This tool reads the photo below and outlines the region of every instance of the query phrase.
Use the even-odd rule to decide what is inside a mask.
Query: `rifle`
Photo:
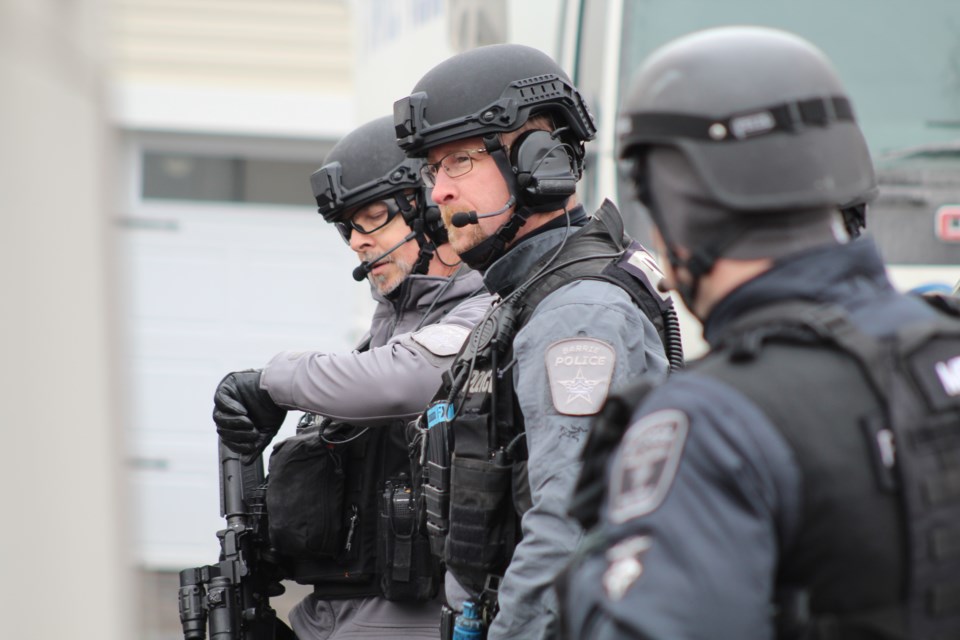
[[[262,458],[258,455],[246,464],[241,456],[219,441],[219,467],[221,498],[220,513],[226,520],[226,528],[217,532],[221,548],[219,563],[180,571],[179,605],[180,618],[185,640],[205,640],[208,623],[211,640],[296,640],[296,636],[283,622],[277,619],[275,610],[269,606],[269,598],[284,593],[284,587],[280,584],[281,570],[271,555],[265,502],[266,488]]]

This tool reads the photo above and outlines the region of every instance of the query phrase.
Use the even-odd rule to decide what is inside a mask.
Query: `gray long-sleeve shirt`
[[[279,406],[309,412],[358,425],[378,424],[388,419],[413,417],[422,411],[441,383],[441,377],[471,329],[490,306],[492,297],[484,292],[479,273],[464,270],[452,279],[440,277],[415,275],[407,277],[396,294],[388,298],[373,294],[378,303],[369,334],[370,349],[345,353],[309,352],[283,352],[275,356],[262,371],[261,386]]]

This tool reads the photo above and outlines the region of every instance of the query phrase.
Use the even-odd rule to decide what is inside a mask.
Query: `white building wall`
[[[122,82],[208,87],[213,86],[276,91],[311,91],[317,93],[349,93],[352,88],[353,45],[349,28],[350,16],[346,0],[109,0],[111,41],[114,45],[115,71]]]
[[[112,45],[115,86],[115,120],[126,129],[296,137],[337,138],[355,127],[352,98],[354,46],[347,0],[110,0],[110,41]]]
[[[127,484],[121,469],[123,438],[117,419],[118,381],[116,291],[111,285],[114,249],[106,200],[107,140],[103,106],[104,72],[101,44],[101,3],[94,0],[5,0],[0,3],[0,172],[0,299],[2,303],[0,399],[4,457],[3,517],[0,527],[0,615],[3,638],[57,638],[94,637],[110,640],[132,639],[133,594],[128,569],[125,500]]]

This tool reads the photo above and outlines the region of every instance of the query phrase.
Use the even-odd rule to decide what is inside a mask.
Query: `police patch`
[[[661,309],[665,310],[669,306],[670,294],[661,290],[659,286],[665,278],[654,257],[640,244],[634,241],[618,262],[619,266],[642,280],[647,286],[648,291],[657,297]]]
[[[622,541],[607,550],[606,557],[609,564],[602,578],[603,587],[609,598],[616,601],[621,599],[625,593],[643,573],[643,557],[652,545],[649,536],[635,536]]]
[[[411,335],[412,339],[433,354],[440,357],[456,355],[459,351],[470,332],[466,327],[454,324],[437,324],[424,327]]]
[[[597,414],[607,396],[615,365],[615,352],[609,344],[600,340],[589,338],[570,338],[553,343],[546,349],[545,362],[554,407],[561,414],[577,416]]]
[[[683,412],[673,409],[666,409],[648,415],[631,426],[625,435],[621,449],[613,468],[611,478],[611,497],[610,520],[619,523],[651,513],[662,503],[674,480],[689,429],[689,420]]]

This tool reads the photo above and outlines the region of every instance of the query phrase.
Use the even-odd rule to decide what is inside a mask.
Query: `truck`
[[[357,92],[370,118],[390,112],[392,101],[407,94],[423,73],[449,55],[480,45],[509,41],[538,47],[557,59],[585,97],[597,122],[598,138],[588,145],[587,169],[577,194],[589,212],[608,197],[619,205],[630,233],[650,249],[650,224],[617,160],[617,111],[630,80],[648,53],[676,37],[710,27],[735,24],[767,26],[792,32],[814,43],[831,59],[848,91],[875,162],[879,189],[867,212],[867,232],[877,242],[895,287],[918,292],[950,292],[960,280],[960,4],[953,0],[921,0],[913,3],[865,0],[807,0],[801,3],[782,0],[567,0],[409,0],[397,3],[363,0],[356,4],[358,33]],[[681,311],[686,355],[695,356],[705,349],[696,319]]]

